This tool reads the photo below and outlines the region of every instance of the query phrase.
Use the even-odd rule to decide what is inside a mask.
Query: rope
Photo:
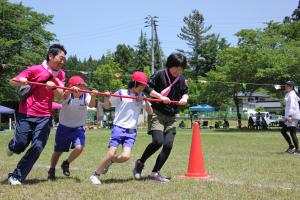
[[[122,95],[114,94],[110,94],[110,96],[117,97],[133,99],[137,99],[139,97],[134,96]],[[149,98],[143,98],[143,100],[151,102],[161,102],[163,101],[159,99]],[[28,81],[26,82],[29,84],[40,86],[46,86],[46,84],[44,83],[40,83]],[[54,87],[60,89],[74,91],[77,91],[73,89],[67,87],[57,86],[55,85]],[[93,91],[89,90],[85,90],[79,89],[78,91],[85,93],[94,93]],[[107,93],[103,92],[96,92],[96,95],[107,96]],[[177,101],[171,100],[170,103],[173,104],[179,105],[179,101]],[[19,82],[21,82],[17,80],[15,80],[13,81]]]
[[[243,82],[237,82],[221,81],[215,81],[199,80],[195,80],[201,83],[215,83],[230,84],[236,84],[238,85],[243,84],[250,85],[265,86],[284,86],[286,85],[276,84],[260,83]]]

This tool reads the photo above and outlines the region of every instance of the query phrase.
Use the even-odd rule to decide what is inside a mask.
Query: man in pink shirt
[[[31,142],[31,147],[27,150],[26,154],[22,157],[14,171],[8,175],[8,183],[12,185],[19,185],[24,181],[39,157],[47,142],[52,123],[52,102],[54,98],[63,98],[63,89],[57,89],[53,86],[64,86],[65,78],[65,72],[61,70],[61,69],[64,64],[65,58],[67,52],[63,46],[59,44],[54,44],[49,47],[47,58],[42,64],[29,67],[23,71],[17,76],[10,80],[10,84],[13,86],[19,86],[27,84],[27,81],[35,82],[46,83],[46,87],[33,85],[28,98],[20,101],[19,106],[19,112],[17,117],[16,130],[13,139],[9,142],[7,150],[7,155],[10,156],[14,153],[19,154],[27,148]]]

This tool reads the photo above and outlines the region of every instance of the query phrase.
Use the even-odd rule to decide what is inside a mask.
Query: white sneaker
[[[142,177],[141,174],[144,167],[144,165],[140,160],[139,158],[138,160],[136,160],[134,169],[133,170],[133,175],[136,180],[142,179],[140,178]]]
[[[6,150],[7,157],[8,155],[9,157],[13,155],[15,153],[8,148]]]
[[[149,176],[150,179],[161,182],[162,183],[166,183],[170,182],[170,180],[160,174],[160,172],[152,172]]]
[[[101,184],[101,181],[100,181],[98,176],[94,175],[93,174],[90,178],[91,183],[95,185],[97,185]]]
[[[21,185],[22,184],[19,180],[12,176],[11,175],[8,179],[8,183],[11,185]]]

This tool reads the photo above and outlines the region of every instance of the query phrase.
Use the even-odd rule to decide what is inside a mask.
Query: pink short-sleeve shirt
[[[19,106],[19,113],[20,113],[33,116],[44,117],[51,116],[52,112],[52,102],[54,98],[54,92],[50,89],[48,89],[43,86],[39,86],[33,85],[33,87],[31,91],[31,94],[26,100],[20,101]],[[13,79],[18,79],[21,77],[25,77],[28,81],[35,82],[41,82],[45,81],[50,77],[50,73],[42,66],[44,65],[35,65],[37,66],[32,66],[23,71]],[[65,72],[61,70],[60,71],[56,78],[60,80],[64,85],[65,82]],[[57,85],[59,85],[56,80],[53,78],[49,80],[52,81]]]

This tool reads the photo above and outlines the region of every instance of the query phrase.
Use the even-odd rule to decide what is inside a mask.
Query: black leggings
[[[296,131],[297,131],[296,127],[288,127],[284,124],[281,130],[281,133],[289,145],[289,147],[295,147],[297,151],[299,147],[298,144],[298,139],[296,135]],[[290,132],[290,133],[292,140],[294,144],[295,145],[293,145],[289,136],[287,133],[288,129]]]
[[[141,160],[142,163],[145,163],[148,158],[152,155],[162,146],[163,146],[162,150],[156,160],[156,162],[152,172],[157,172],[161,169],[168,158],[170,154],[173,144],[176,132],[174,130],[170,130],[166,132],[165,133],[161,131],[151,131],[152,137],[152,142],[148,145],[143,154],[140,160]]]

